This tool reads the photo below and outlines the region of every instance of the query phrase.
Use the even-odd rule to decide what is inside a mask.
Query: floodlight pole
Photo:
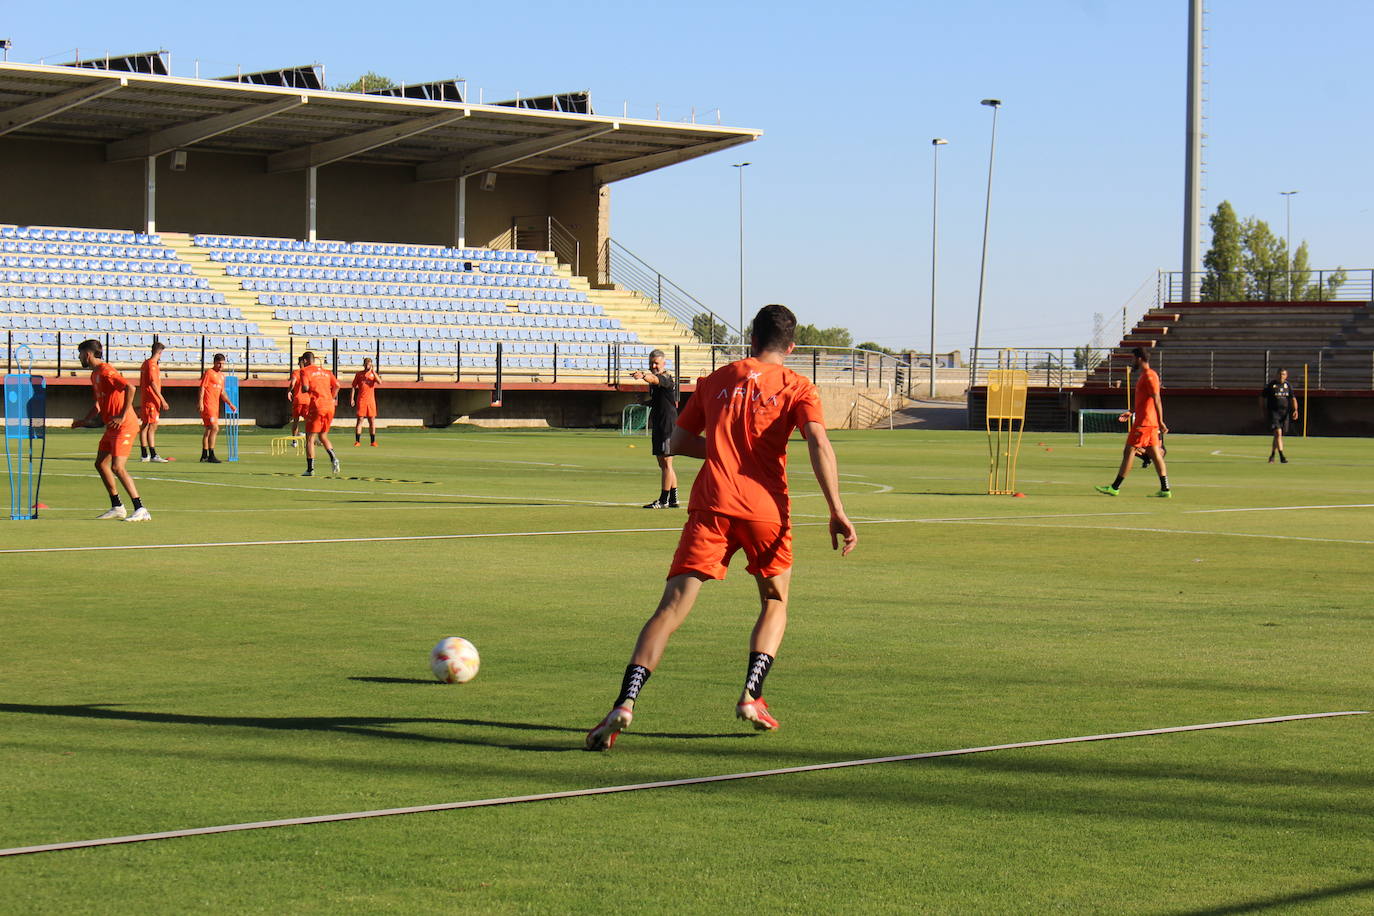
[[[941,138],[935,138],[931,141],[933,153],[932,220],[931,251],[931,306],[930,311],[929,398],[933,400],[936,395],[936,325],[937,273],[938,207],[938,155],[940,146],[947,145],[948,141]]]
[[[981,339],[981,322],[983,310],[987,250],[995,145],[997,114],[1002,102],[997,99],[982,99],[980,104],[992,108],[993,113],[989,157],[989,161],[980,271],[973,350],[971,354],[972,372],[971,378],[976,382],[977,362]]]
[[[739,309],[738,326],[741,348],[747,347],[744,313],[744,181],[744,169],[752,164],[747,161],[731,165],[738,170],[739,178]]]
[[[1293,266],[1294,262],[1291,247],[1291,197],[1300,192],[1297,190],[1279,192],[1285,199],[1286,226],[1285,237],[1285,252],[1286,268],[1285,272],[1287,280],[1287,300],[1291,302],[1293,297],[1292,278]]]

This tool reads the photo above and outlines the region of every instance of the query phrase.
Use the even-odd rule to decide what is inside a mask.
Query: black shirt
[[[677,416],[677,394],[678,382],[670,373],[665,370],[654,373],[659,383],[649,385],[650,403],[650,420],[656,426],[670,426],[676,423]]]
[[[1265,386],[1264,393],[1266,408],[1270,411],[1287,413],[1291,411],[1291,404],[1292,392],[1290,383],[1286,381],[1272,381]]]

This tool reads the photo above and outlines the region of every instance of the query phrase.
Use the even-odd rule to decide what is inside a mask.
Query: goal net
[[[1129,415],[1125,415],[1120,409],[1081,409],[1078,414],[1078,429],[1079,445],[1083,447],[1086,434],[1101,433],[1123,434],[1127,431]],[[1124,415],[1128,420],[1121,419]]]

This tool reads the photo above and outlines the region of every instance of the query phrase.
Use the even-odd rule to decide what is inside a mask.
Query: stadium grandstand
[[[206,79],[169,76],[164,51],[51,65],[0,63],[0,164],[8,180],[0,210],[0,311],[8,367],[19,357],[51,377],[56,412],[73,410],[89,396],[74,348],[83,338],[100,338],[117,367],[135,369],[154,340],[161,342],[173,417],[194,417],[194,385],[209,356],[222,351],[244,386],[244,415],[270,426],[286,422],[281,392],[297,355],[310,348],[342,374],[372,356],[385,374],[382,414],[440,425],[461,417],[542,419],[562,426],[614,422],[640,389],[625,377],[659,347],[682,378],[692,379],[732,355],[715,347],[740,331],[632,255],[610,236],[610,186],[615,182],[753,141],[760,131],[712,124],[640,120],[596,114],[588,92],[472,104],[456,81],[365,92],[325,91],[316,66]],[[900,376],[894,359],[875,354],[818,357],[800,358],[817,377],[826,369],[847,387],[891,391]],[[848,395],[844,413],[853,421],[860,398]],[[692,331],[703,317],[707,340]]]

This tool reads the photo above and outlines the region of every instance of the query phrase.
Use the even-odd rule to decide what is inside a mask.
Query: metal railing
[[[1223,292],[1213,291],[1204,272],[1194,273],[1190,290],[1185,286],[1183,273],[1178,271],[1159,271],[1155,306],[1187,301],[1196,302],[1215,301],[1238,302],[1244,301],[1267,302],[1294,301],[1368,301],[1374,298],[1374,269],[1338,269],[1299,271],[1269,270],[1236,277],[1234,282],[1225,284]]]
[[[574,233],[553,216],[518,218],[513,220],[509,235],[512,248],[552,252],[559,262],[571,268],[574,275],[581,275],[581,242]]]
[[[613,284],[636,292],[648,299],[694,332],[703,343],[712,344],[738,342],[741,338],[739,329],[731,327],[728,321],[615,240],[608,238],[601,248],[597,271],[600,283],[605,287]]]
[[[1260,347],[1195,347],[1173,346],[1151,349],[1151,367],[1158,372],[1164,385],[1175,388],[1250,389],[1261,387],[1281,368],[1288,369],[1292,383],[1301,384],[1305,369],[1308,385],[1313,389],[1337,391],[1374,391],[1374,348],[1278,346]],[[970,362],[969,386],[986,384],[989,370],[1010,368],[1027,370],[1031,386],[1059,388],[1091,387],[1121,387],[1129,382],[1130,352],[1122,348],[1013,348],[979,351]]]

